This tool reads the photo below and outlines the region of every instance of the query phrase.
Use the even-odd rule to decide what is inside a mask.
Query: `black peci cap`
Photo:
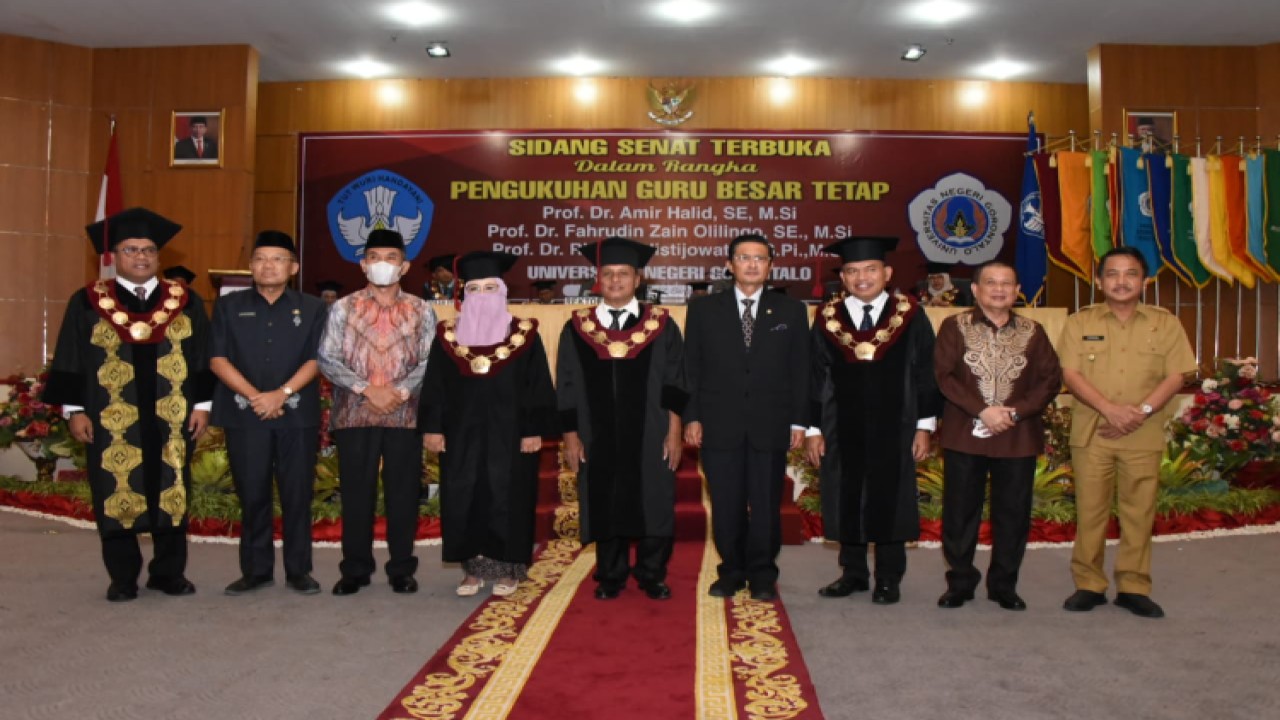
[[[287,234],[283,232],[275,230],[266,230],[259,233],[254,244],[254,248],[273,247],[287,250],[296,256],[296,247],[292,238]]]
[[[316,288],[318,293],[322,293],[326,291],[333,291],[336,293],[340,293],[343,288],[342,284],[332,280],[323,280],[316,283]]]
[[[87,226],[86,231],[98,255],[113,250],[116,245],[125,240],[132,239],[149,239],[159,248],[164,247],[183,227],[146,208],[134,207]]]
[[[366,241],[365,250],[381,248],[397,249],[403,251],[405,248],[403,237],[397,232],[393,230],[379,228],[369,233]]]
[[[169,267],[164,269],[161,274],[163,278],[171,280],[180,280],[189,285],[197,278],[196,274],[186,267],[182,265]]]

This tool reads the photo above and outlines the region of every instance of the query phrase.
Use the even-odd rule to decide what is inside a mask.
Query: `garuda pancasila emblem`
[[[691,110],[687,110],[693,103],[696,96],[695,86],[691,85],[683,87],[672,84],[668,84],[659,89],[650,84],[647,89],[648,103],[652,110],[647,114],[654,122],[667,127],[671,127],[679,125],[691,118],[695,113]]]

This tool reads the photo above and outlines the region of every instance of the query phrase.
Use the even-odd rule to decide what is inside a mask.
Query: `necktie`
[[[144,303],[147,297],[147,292],[145,286],[139,285],[135,287],[135,293],[141,302],[142,300]]]
[[[196,150],[199,157],[203,157],[203,146],[201,140],[196,140]]]
[[[871,314],[874,306],[866,303],[862,308],[864,313],[859,327],[859,331],[868,331],[874,328]]]
[[[609,328],[611,330],[621,330],[622,317],[627,311],[624,309],[610,309],[607,311],[613,315],[612,322]]]
[[[754,319],[751,312],[751,308],[754,302],[754,299],[744,299],[742,302],[744,307],[742,317],[742,328],[745,346],[749,348],[752,343]]]

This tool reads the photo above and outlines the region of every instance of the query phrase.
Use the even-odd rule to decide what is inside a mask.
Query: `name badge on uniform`
[[[1101,335],[1087,335],[1083,336],[1083,341],[1101,341],[1105,340],[1105,336]]]
[[[293,316],[292,321],[295,327],[299,327],[302,323],[300,315],[301,314],[299,309],[293,309],[292,312]]]
[[[256,311],[246,311],[238,313],[238,317],[256,317]]]

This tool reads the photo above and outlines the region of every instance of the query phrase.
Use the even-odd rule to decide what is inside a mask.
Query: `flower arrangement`
[[[1214,377],[1203,380],[1192,401],[1170,423],[1168,430],[1171,448],[1185,449],[1190,460],[1201,463],[1218,477],[1229,478],[1250,461],[1274,459],[1280,446],[1280,398],[1256,382],[1258,363],[1257,358],[1223,359],[1219,372]]]
[[[43,479],[51,479],[53,464],[59,458],[72,458],[78,467],[84,468],[84,450],[82,445],[71,437],[68,425],[62,416],[60,406],[45,404],[39,400],[48,376],[47,367],[34,379],[14,376],[0,380],[0,384],[10,386],[8,399],[0,405],[0,448],[8,448],[16,444],[35,462]]]

